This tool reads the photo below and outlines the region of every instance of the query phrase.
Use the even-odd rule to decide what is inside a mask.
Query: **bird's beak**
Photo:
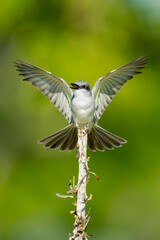
[[[69,88],[73,89],[79,89],[80,88],[77,84],[73,83],[69,83],[73,86]]]

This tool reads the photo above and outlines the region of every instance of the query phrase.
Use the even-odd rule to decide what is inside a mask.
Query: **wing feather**
[[[70,124],[72,120],[71,105],[72,91],[69,87],[67,83],[61,78],[49,72],[37,67],[27,63],[20,61],[15,62],[16,69],[21,73],[18,75],[21,75],[25,77],[24,81],[30,81],[33,85],[37,86],[40,91],[52,102],[65,117]]]
[[[128,80],[132,79],[134,75],[141,73],[139,70],[143,69],[145,64],[147,63],[148,58],[144,57],[138,57],[140,58],[134,60],[127,64],[110,72],[104,76],[98,79],[94,86],[92,90],[92,93],[95,99],[96,106],[95,117],[97,119],[99,119],[113,98],[116,94],[123,86]]]

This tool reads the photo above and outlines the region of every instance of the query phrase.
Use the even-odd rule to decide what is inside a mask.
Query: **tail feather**
[[[91,150],[95,151],[97,147],[97,149],[103,151],[105,147],[106,148],[113,151],[114,147],[121,147],[122,145],[123,144],[127,142],[126,140],[116,135],[115,135],[104,129],[95,124],[95,126],[94,124],[91,131],[88,135],[88,145]]]
[[[68,134],[60,149],[60,151],[63,151],[67,149],[68,148],[69,148],[70,143],[73,137],[74,128],[72,129],[71,130]]]
[[[113,150],[114,149],[110,142],[101,134],[97,131],[97,134],[104,147],[110,150]]]
[[[104,147],[100,138],[97,131],[96,132],[94,128],[91,130],[93,131],[94,139],[95,146],[98,150],[103,151],[104,151]]]
[[[62,151],[67,149],[67,147],[69,151],[70,150],[74,149],[77,143],[76,138],[77,140],[77,135],[76,126],[73,124],[71,124],[69,125],[63,129],[45,138],[40,140],[38,143],[42,144],[45,143],[44,147],[47,147],[51,149],[54,149],[60,146],[61,146],[60,150]]]
[[[73,138],[68,148],[68,150],[73,150],[76,146],[78,139],[77,133],[77,129],[76,128],[74,129]]]
[[[124,139],[106,130],[95,124],[94,127],[103,134],[104,134],[110,138],[117,141],[118,142],[122,144],[126,143],[128,142]]]
[[[127,142],[126,140],[102,128],[95,124],[92,128],[90,132],[88,134],[88,146],[92,151],[96,151],[96,149],[102,151],[106,148],[110,150],[114,149],[116,147],[121,147],[122,145],[123,144]],[[47,147],[51,149],[54,149],[60,146],[60,150],[63,151],[67,149],[69,150],[73,150],[76,146],[78,139],[77,133],[77,129],[74,123],[72,123],[63,129],[45,138],[40,140],[39,143],[45,144],[44,147]]]
[[[46,137],[38,141],[38,143],[42,144],[51,140],[58,135],[59,135],[59,137],[62,132],[62,136],[65,132],[69,132],[68,131],[72,126],[74,124],[72,124],[68,125],[68,126],[53,134],[48,136],[49,137]]]
[[[55,148],[52,146],[57,144],[55,143],[62,142],[63,142],[65,138],[67,135],[67,133],[63,133],[65,134],[60,134],[56,136],[55,136],[48,142],[43,146],[46,147],[50,147]]]
[[[56,135],[53,135],[52,139],[43,146],[46,147],[56,148],[56,145],[59,146],[59,144],[63,143],[65,139],[68,135],[69,131],[67,132],[62,133],[64,132],[62,132],[59,134],[56,133]],[[71,132],[71,129],[70,130]]]
[[[88,135],[88,146],[92,151],[96,151],[95,143],[93,142],[95,142],[93,136],[93,132],[91,131]]]
[[[50,147],[52,149],[54,149],[58,147],[62,144],[64,143],[68,136],[68,133],[65,133],[64,135],[59,138],[57,136],[57,138],[52,140],[51,145],[47,146]],[[47,143],[45,146],[46,148]]]
[[[113,146],[116,147],[121,147],[121,143],[118,141],[110,137],[109,138],[107,134],[107,138],[105,134],[105,137],[104,134],[101,130],[100,133],[98,130],[97,132],[99,136],[102,140],[104,143],[104,144],[108,144],[105,146],[111,148],[109,149],[114,149]]]

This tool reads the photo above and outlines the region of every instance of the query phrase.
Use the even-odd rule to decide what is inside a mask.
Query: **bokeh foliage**
[[[50,1],[34,0],[9,0],[1,2],[0,15],[0,73],[1,77],[0,98],[0,126],[1,130],[0,147],[0,240],[33,240],[67,239],[68,233],[72,231],[73,217],[68,213],[72,208],[71,199],[60,199],[55,196],[56,192],[65,193],[68,189],[67,184],[73,175],[77,175],[78,167],[76,157],[76,151],[60,153],[58,149],[54,151],[43,149],[36,141],[66,126],[67,122],[61,114],[37,89],[26,82],[22,82],[13,65],[13,61],[19,59],[46,69],[63,78],[69,83],[79,80],[86,80],[93,86],[96,80],[108,72],[142,55],[150,55],[150,61],[143,73],[126,84],[107,109],[99,122],[101,126],[127,139],[128,143],[121,148],[113,151],[98,152],[94,153],[87,151],[91,158],[89,164],[91,170],[96,172],[100,179],[99,183],[92,175],[87,191],[93,193],[93,200],[87,205],[92,207],[91,214],[92,220],[89,225],[88,232],[93,234],[97,239],[122,240],[158,240],[160,235],[160,181],[159,112],[160,100],[159,95],[160,83],[159,79],[160,33],[159,1],[116,0],[84,0],[80,1],[54,0]]]

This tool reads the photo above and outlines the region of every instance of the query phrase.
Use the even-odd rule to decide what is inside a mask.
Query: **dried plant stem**
[[[75,214],[75,222],[74,224],[75,228],[73,231],[73,235],[74,236],[70,237],[70,240],[74,239],[77,240],[87,240],[87,236],[85,231],[88,223],[90,219],[88,216],[86,218],[85,212],[86,202],[88,198],[87,196],[86,189],[88,173],[87,151],[87,131],[86,129],[82,130],[78,129],[78,145],[77,143],[78,153],[79,171],[77,189],[77,208]]]
[[[80,217],[85,218],[85,209],[87,197],[86,191],[86,187],[87,169],[88,165],[86,153],[87,151],[87,136],[86,132],[82,130],[78,130],[78,144],[79,160],[78,158],[79,165],[79,169],[78,184],[80,183],[77,196],[77,215]],[[83,181],[82,182],[82,183],[79,182]]]

